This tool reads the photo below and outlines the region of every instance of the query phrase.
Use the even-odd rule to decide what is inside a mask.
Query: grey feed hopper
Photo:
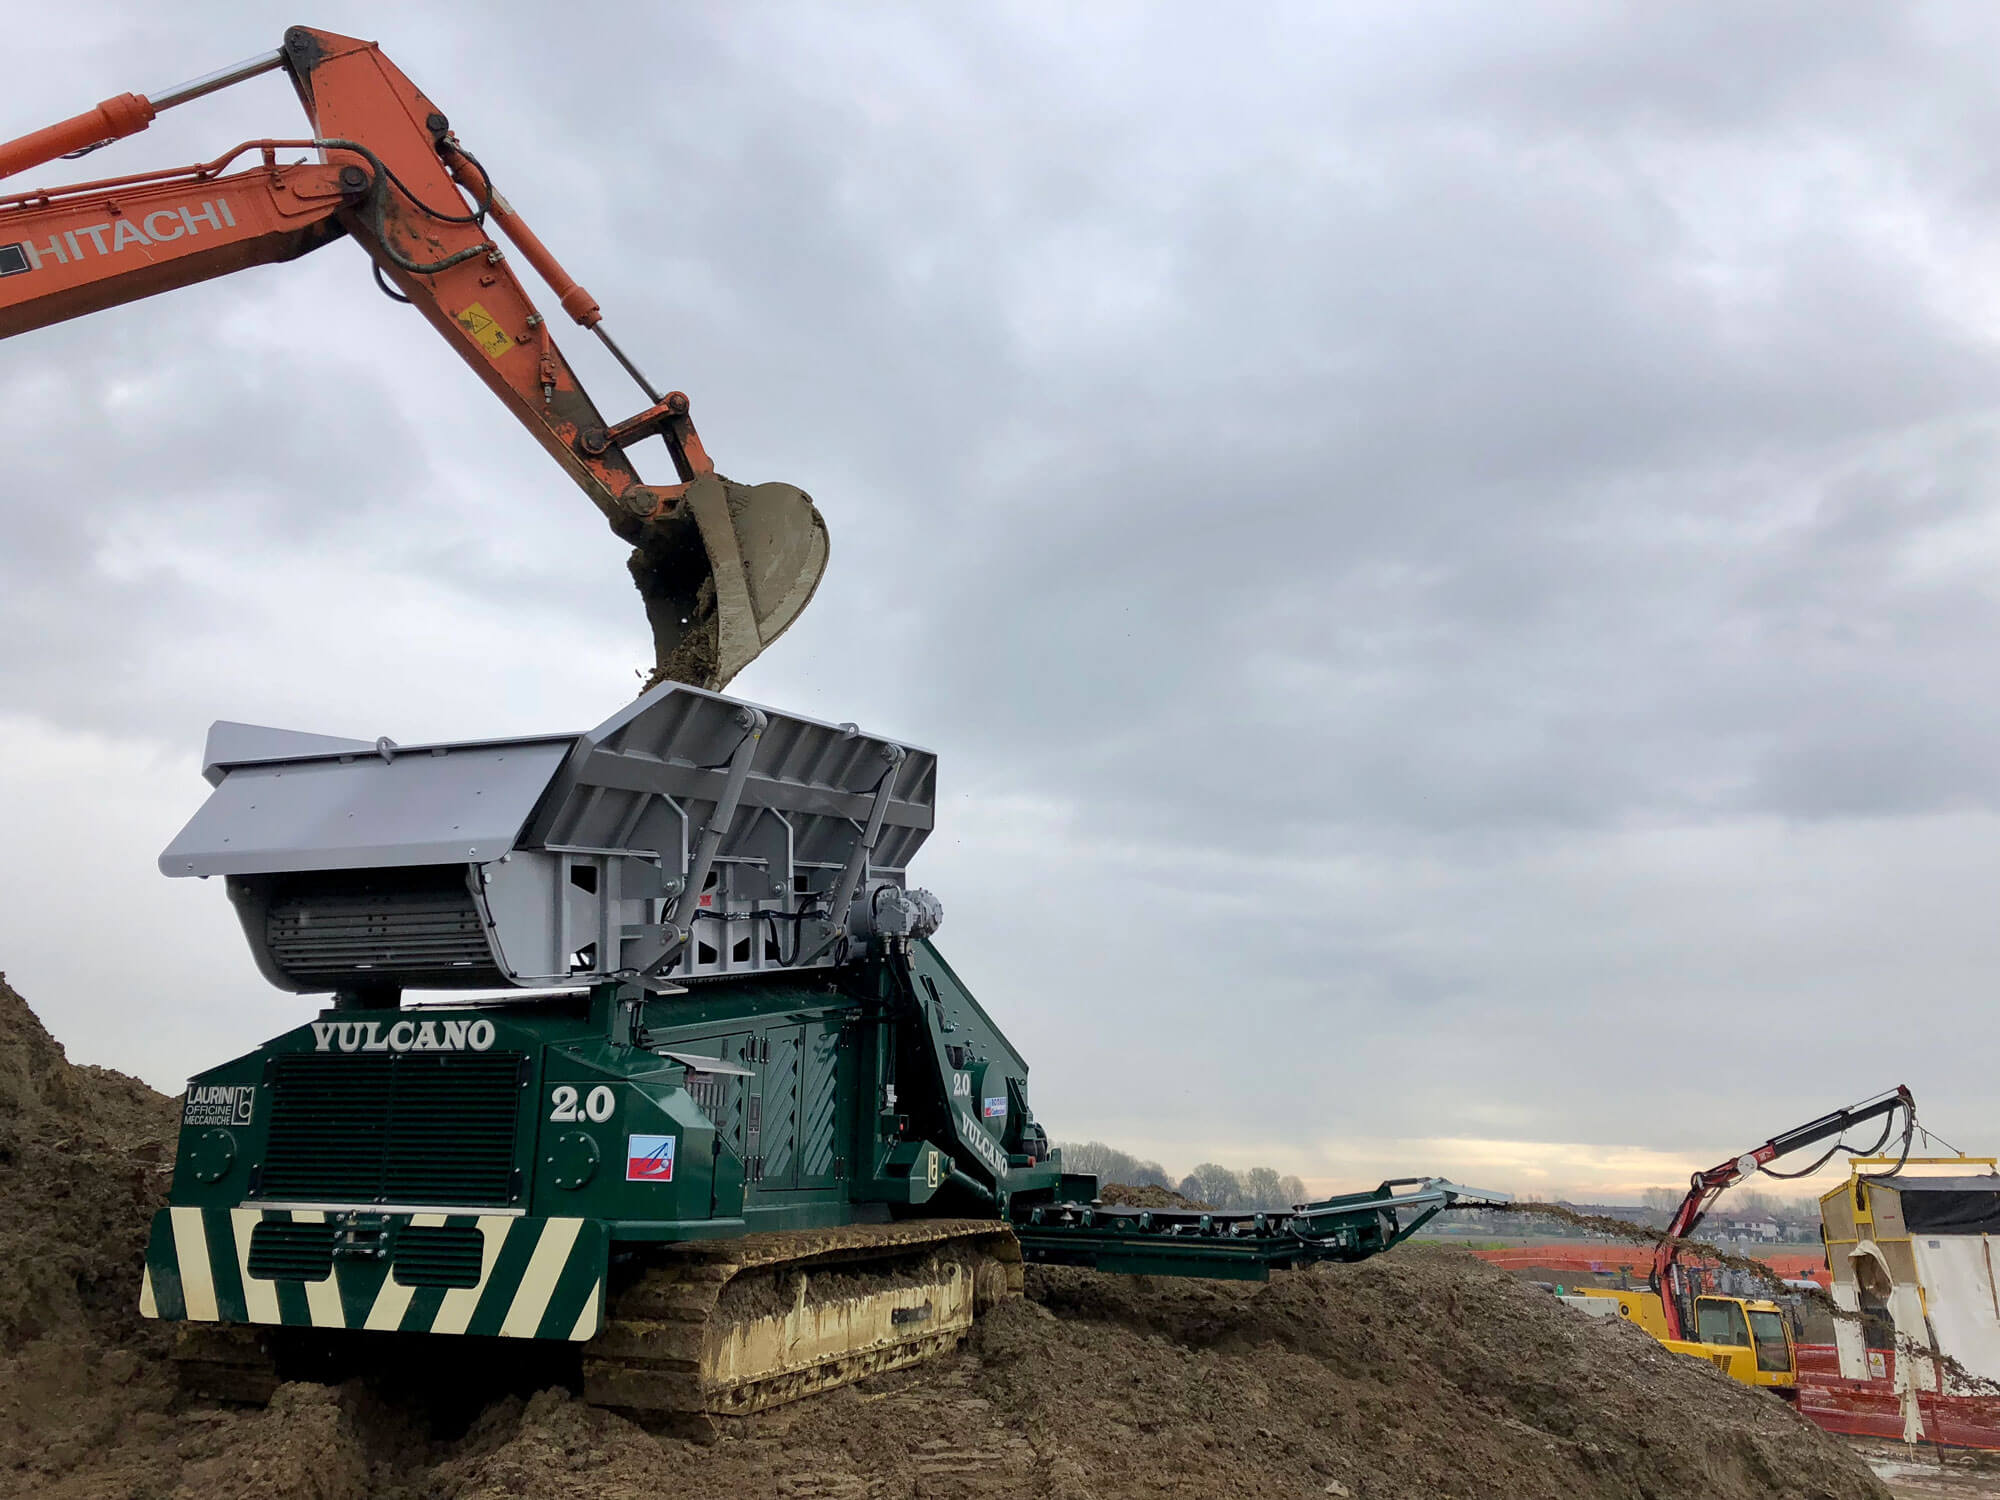
[[[159,859],[168,876],[223,876],[262,972],[287,991],[381,994],[406,988],[568,987],[615,978],[666,987],[675,982],[831,966],[871,939],[925,936],[941,918],[934,897],[906,889],[905,868],[934,826],[936,756],[880,737],[669,683],[654,689],[590,732],[402,746],[220,722],[211,730],[203,765],[213,793]]]

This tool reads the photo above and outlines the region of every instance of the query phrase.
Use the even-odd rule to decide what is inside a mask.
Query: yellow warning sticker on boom
[[[456,320],[491,359],[496,359],[514,347],[513,339],[499,326],[496,319],[477,301],[456,315]]]

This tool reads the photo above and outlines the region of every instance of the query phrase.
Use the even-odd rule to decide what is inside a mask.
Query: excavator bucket
[[[813,596],[828,561],[828,528],[809,495],[789,484],[741,485],[711,472],[692,480],[677,515],[649,526],[632,555],[630,568],[645,603],[655,639],[656,663],[647,688],[668,679],[719,692],[789,626]]]

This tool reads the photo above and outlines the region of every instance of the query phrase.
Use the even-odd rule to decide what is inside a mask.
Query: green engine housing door
[[[760,1055],[761,1111],[761,1135],[752,1168],[753,1179],[760,1191],[783,1191],[797,1186],[800,1109],[801,1059],[805,1027],[801,1024],[770,1027],[762,1038]]]
[[[844,1143],[851,1139],[853,1112],[853,1085],[843,1087],[842,1062],[846,1054],[845,1029],[838,1020],[823,1019],[805,1024],[800,1057],[800,1114],[797,1185],[801,1189],[833,1188],[847,1176]]]

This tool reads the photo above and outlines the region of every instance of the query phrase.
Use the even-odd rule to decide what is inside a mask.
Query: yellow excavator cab
[[[1796,1384],[1796,1360],[1789,1322],[1775,1302],[1705,1294],[1695,1299],[1694,1340],[1670,1339],[1660,1296],[1652,1291],[1580,1287],[1561,1299],[1570,1306],[1596,1316],[1615,1316],[1633,1323],[1668,1349],[1711,1362],[1731,1378],[1747,1385],[1790,1391]]]

